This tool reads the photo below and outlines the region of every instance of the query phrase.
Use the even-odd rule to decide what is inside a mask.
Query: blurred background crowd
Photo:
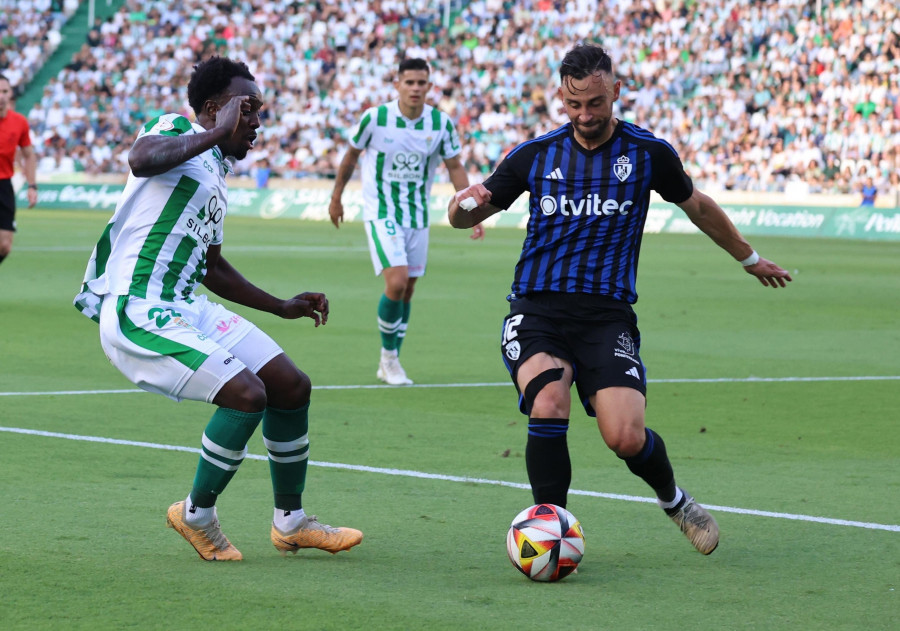
[[[810,193],[852,193],[870,180],[884,195],[900,195],[900,12],[896,0],[544,0],[445,2],[410,0],[296,2],[285,0],[183,0],[179,2],[128,0],[110,19],[98,20],[71,61],[46,87],[28,115],[40,160],[38,173],[127,173],[126,155],[140,126],[160,113],[176,111],[192,117],[186,98],[187,81],[195,62],[215,53],[246,61],[265,94],[267,105],[262,133],[253,152],[237,166],[239,174],[284,178],[333,177],[347,141],[364,108],[396,98],[391,80],[402,57],[424,57],[432,64],[433,103],[454,118],[464,145],[463,159],[473,178],[484,178],[511,147],[565,123],[556,95],[559,60],[578,40],[599,43],[610,52],[623,87],[617,115],[648,129],[676,146],[691,177],[704,190],[779,191],[798,185]],[[0,70],[16,85],[25,85],[59,42],[59,28],[78,2],[0,0]]]

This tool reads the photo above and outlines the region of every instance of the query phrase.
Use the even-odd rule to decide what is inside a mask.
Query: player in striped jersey
[[[275,508],[270,536],[274,546],[283,553],[313,546],[334,553],[360,543],[363,533],[349,528],[333,528],[304,513],[301,502],[309,454],[308,417],[311,383],[271,338],[247,320],[195,291],[201,284],[222,298],[288,319],[310,317],[317,325],[328,322],[328,301],[323,293],[306,292],[285,300],[272,296],[245,279],[221,254],[227,199],[226,174],[232,172],[231,162],[245,158],[257,136],[263,97],[246,64],[214,56],[196,66],[188,86],[188,100],[198,119],[195,124],[179,114],[165,114],[143,126],[128,156],[131,170],[122,196],[91,257],[75,307],[99,324],[102,348],[113,365],[139,387],[177,400],[188,399],[210,402],[217,407],[203,433],[201,455],[192,488],[186,499],[170,505],[166,522],[184,537],[206,561],[241,560],[242,556],[220,530],[215,503],[247,454],[247,441],[260,423],[269,458]]]
[[[514,149],[484,183],[458,191],[449,208],[451,226],[465,229],[510,206],[522,192],[530,192],[528,228],[509,297],[511,308],[503,327],[501,351],[519,394],[521,412],[529,415],[526,464],[535,502],[566,505],[571,469],[566,439],[571,405],[570,389],[573,382],[587,414],[594,415],[606,445],[655,491],[660,505],[701,553],[709,554],[718,546],[719,532],[715,519],[677,484],[662,438],[645,426],[646,378],[640,355],[640,335],[632,305],[638,299],[635,287],[639,251],[652,189],[682,209],[695,224],[765,286],[784,287],[791,275],[774,263],[758,256],[713,199],[695,189],[672,146],[639,127],[613,117],[613,105],[621,92],[608,53],[595,45],[578,45],[567,53],[560,67],[561,85],[558,92],[571,123]]]
[[[362,154],[363,218],[375,274],[384,277],[384,291],[377,308],[377,319],[382,342],[381,356],[376,376],[390,385],[412,385],[399,361],[398,355],[407,331],[412,297],[417,280],[424,275],[427,261],[429,216],[428,201],[436,170],[441,161],[447,166],[451,183],[457,191],[468,186],[468,178],[460,157],[461,145],[455,128],[449,116],[424,102],[432,85],[427,61],[418,58],[401,60],[394,83],[399,99],[367,110],[349,141],[350,145],[339,167],[329,210],[332,222],[338,229],[344,217],[342,194]],[[483,227],[475,226],[471,238],[483,238]]]

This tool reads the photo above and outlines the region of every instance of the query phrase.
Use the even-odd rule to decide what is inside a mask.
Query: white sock
[[[398,350],[389,350],[382,348],[381,351],[381,359],[384,360],[398,357]]]
[[[677,506],[681,501],[684,496],[682,490],[678,487],[676,487],[676,494],[674,498],[671,502],[663,502],[659,500],[659,505],[665,510],[671,509]]]
[[[215,506],[203,508],[194,506],[189,493],[186,502],[185,521],[190,524],[195,525],[205,525],[212,522],[216,515],[216,511]]]
[[[273,522],[277,529],[284,533],[294,530],[299,527],[300,523],[306,515],[304,509],[286,511],[281,509],[275,508]]]

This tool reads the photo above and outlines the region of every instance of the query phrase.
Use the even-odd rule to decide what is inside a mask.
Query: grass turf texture
[[[723,543],[711,557],[701,557],[652,504],[573,495],[568,507],[585,525],[587,550],[578,574],[552,585],[529,583],[506,560],[504,538],[510,519],[532,501],[524,489],[312,466],[304,504],[328,523],[358,527],[367,534],[361,547],[335,556],[313,550],[283,560],[268,541],[271,501],[267,464],[249,458],[219,503],[223,530],[246,556],[240,564],[206,564],[165,524],[165,507],[187,494],[197,454],[2,432],[0,436],[0,629],[238,628],[369,629],[676,629],[690,626],[714,629],[889,629],[899,625],[900,533],[718,511]],[[788,290],[762,288],[703,236],[647,235],[641,263],[638,311],[650,380],[686,379],[895,376],[899,374],[896,244],[753,238],[758,251],[797,272]],[[898,470],[897,381],[650,383],[647,422],[665,438],[679,481],[704,504],[897,525]],[[478,387],[315,390],[311,412],[311,460],[524,483],[525,418],[517,413],[511,385]],[[359,223],[335,231],[331,224],[230,218],[223,253],[247,276],[276,295],[325,290],[333,305],[329,325],[315,329],[310,320],[291,322],[237,308],[272,335],[319,386],[374,385],[379,343],[374,316],[382,281],[373,277]],[[133,389],[102,356],[95,326],[70,307],[90,250],[107,218],[99,213],[21,211],[14,253],[0,266],[1,392]],[[418,286],[402,362],[417,384],[506,383],[498,349],[500,325],[522,230],[490,229],[485,242],[470,242],[465,231],[434,228],[428,274]],[[0,425],[196,448],[211,407],[142,393],[0,396]],[[606,450],[591,420],[575,409],[570,434],[575,489],[648,497],[650,491]],[[258,432],[249,445],[252,455],[265,453]]]

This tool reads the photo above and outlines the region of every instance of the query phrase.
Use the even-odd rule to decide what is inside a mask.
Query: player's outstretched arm
[[[210,246],[207,256],[207,273],[202,284],[218,296],[244,306],[273,314],[286,319],[293,319],[308,317],[314,320],[316,327],[327,322],[329,310],[328,301],[324,294],[315,292],[305,292],[286,300],[278,298],[257,287],[236,270],[220,253],[221,246]]]
[[[788,272],[773,262],[760,257],[740,233],[719,205],[710,197],[695,188],[690,198],[678,205],[688,216],[696,226],[743,265],[746,272],[758,278],[762,285],[775,288],[784,286],[793,279]]]

